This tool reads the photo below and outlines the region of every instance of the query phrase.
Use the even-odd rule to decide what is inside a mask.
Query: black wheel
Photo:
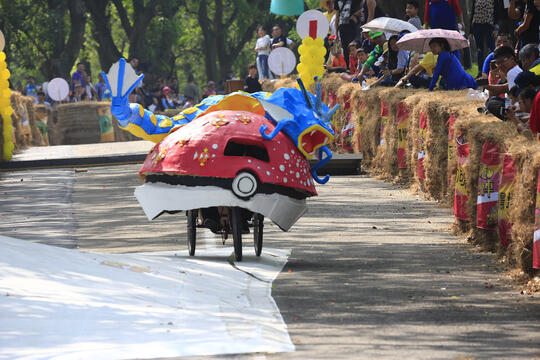
[[[189,255],[194,257],[196,245],[196,226],[197,216],[198,210],[188,210],[187,213],[187,227],[188,247]]]
[[[231,210],[231,223],[234,247],[235,258],[237,262],[242,260],[242,212],[241,208],[237,207],[233,207]]]
[[[260,256],[262,251],[263,243],[263,234],[264,220],[264,216],[260,214],[256,213],[253,216],[253,226],[254,240],[254,244],[255,252],[256,256]]]

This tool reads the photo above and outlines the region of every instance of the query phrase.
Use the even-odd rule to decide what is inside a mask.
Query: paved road
[[[329,184],[318,188],[320,195],[309,202],[309,213],[286,234],[267,223],[265,229],[265,245],[277,248],[294,248],[290,260],[274,284],[273,295],[281,311],[297,350],[293,353],[205,357],[201,359],[466,359],[540,359],[540,302],[538,296],[522,295],[508,283],[491,254],[479,253],[448,233],[452,213],[391,185],[366,177],[333,177]],[[89,251],[119,252],[186,249],[185,216],[167,215],[153,222],[147,220],[132,194],[138,184],[136,164],[114,167],[92,168],[85,172],[70,170],[41,170],[0,174],[0,234]],[[204,246],[216,246],[218,240],[206,232]]]

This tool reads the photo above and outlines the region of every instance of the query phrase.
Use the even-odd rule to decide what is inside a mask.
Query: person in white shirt
[[[268,57],[270,53],[271,47],[271,40],[269,36],[260,24],[257,29],[258,38],[254,49],[257,54],[257,59],[256,61],[257,65],[257,69],[261,79],[267,79],[271,78],[271,77],[268,65]]]
[[[507,81],[505,84],[489,85],[483,87],[488,90],[491,96],[497,96],[501,94],[508,93],[511,88],[515,85],[515,79],[522,70],[519,66],[516,60],[514,50],[511,46],[502,46],[494,49],[494,56],[495,62],[500,73],[501,73],[506,77]]]

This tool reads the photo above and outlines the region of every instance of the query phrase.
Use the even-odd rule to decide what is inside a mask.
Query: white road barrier
[[[189,257],[186,251],[170,252],[117,254],[87,253],[0,236],[0,359],[28,358],[83,359],[109,359],[148,358],[257,352],[276,352],[295,351],[286,326],[271,295],[272,282],[286,263],[288,251],[265,248],[261,257],[246,255],[242,263],[232,263],[232,248],[198,249],[196,257]]]

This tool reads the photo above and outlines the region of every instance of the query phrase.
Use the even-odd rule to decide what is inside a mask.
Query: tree
[[[86,20],[86,10],[82,0],[39,0],[35,1],[25,0],[16,1],[2,0],[0,4],[2,13],[0,26],[5,30],[8,45],[9,43],[8,61],[30,70],[39,68],[48,80],[57,77],[69,78],[71,70],[78,56],[83,43]]]

